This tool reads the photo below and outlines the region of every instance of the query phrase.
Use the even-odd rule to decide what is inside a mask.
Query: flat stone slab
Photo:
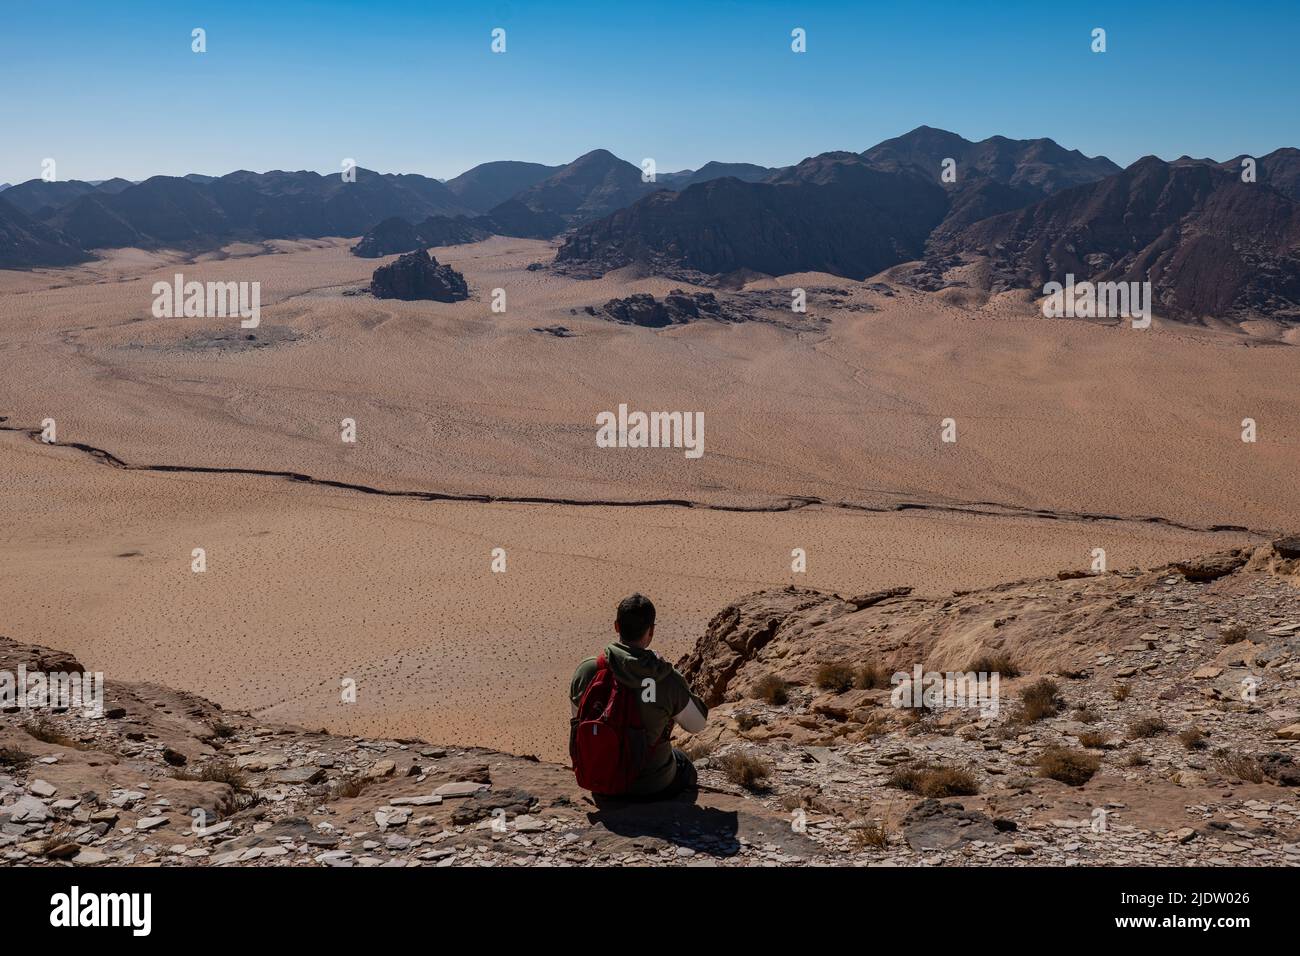
[[[297,767],[281,771],[275,774],[274,778],[276,782],[288,785],[308,785],[317,783],[324,779],[325,775],[324,770],[319,767]]]
[[[443,798],[467,797],[479,792],[489,789],[489,785],[470,781],[460,781],[443,784],[435,789],[434,795]]]
[[[389,801],[390,805],[395,807],[402,806],[425,806],[441,804],[444,796],[436,793],[435,794],[411,797],[400,797],[394,798]]]

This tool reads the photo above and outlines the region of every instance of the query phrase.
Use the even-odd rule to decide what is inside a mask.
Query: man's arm
[[[683,705],[673,718],[677,725],[689,733],[698,733],[706,727],[708,709],[702,699],[692,692],[689,685],[681,674],[674,669],[673,673],[680,686],[684,701]]]

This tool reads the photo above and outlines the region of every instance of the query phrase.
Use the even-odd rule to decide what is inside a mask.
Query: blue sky
[[[600,146],[634,162],[652,156],[662,171],[696,167],[711,159],[782,165],[831,149],[859,150],[925,123],[968,136],[1043,137],[1126,164],[1145,154],[1229,157],[1300,144],[1300,2],[1011,2],[683,2],[529,2],[230,0],[218,3],[0,0],[0,182],[35,178],[45,157],[56,158],[60,180],[283,168],[336,172],[349,156],[367,168],[449,177],[487,159],[520,159],[557,164]],[[507,30],[507,53],[495,56],[489,47],[493,27]],[[208,53],[191,53],[190,30],[207,29]],[[807,29],[808,53],[791,53],[790,30]],[[1092,28],[1107,29],[1107,53],[1090,52]]]

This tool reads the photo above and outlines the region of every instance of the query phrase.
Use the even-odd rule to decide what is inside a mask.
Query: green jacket
[[[685,678],[669,663],[650,650],[631,647],[617,641],[607,646],[604,653],[616,680],[636,695],[648,743],[655,743],[636,782],[628,792],[633,795],[652,794],[669,786],[675,777],[676,764],[668,737],[675,718],[693,704],[702,717],[707,715],[707,708],[699,697],[692,692]],[[596,657],[583,660],[573,675],[569,695],[572,706],[576,708],[587,686],[597,671]]]

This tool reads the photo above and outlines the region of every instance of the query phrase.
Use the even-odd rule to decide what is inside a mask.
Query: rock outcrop
[[[655,328],[690,322],[703,318],[722,319],[722,309],[714,293],[686,293],[680,290],[673,290],[660,301],[645,293],[609,300],[602,308],[603,312],[616,321],[636,325]]]
[[[391,298],[405,300],[429,300],[443,302],[461,301],[468,298],[468,288],[463,276],[449,265],[439,264],[424,248],[400,256],[396,261],[375,270],[370,287],[371,294],[378,298]]]
[[[1078,282],[1151,282],[1156,314],[1191,320],[1212,317],[1244,318],[1261,315],[1292,321],[1300,320],[1300,203],[1264,182],[1242,182],[1240,174],[1207,162],[1167,162],[1148,156],[1105,180],[1059,192],[1025,208],[935,231],[928,251],[931,256],[961,255],[989,260],[991,290],[1018,288],[1041,289],[1046,282],[1063,282],[1069,274]]]
[[[910,171],[880,171],[854,153],[834,153],[806,160],[774,181],[752,183],[726,177],[691,186],[677,193],[659,192],[571,233],[557,254],[556,267],[579,274],[603,272],[637,262],[661,273],[678,267],[708,274],[724,274],[744,268],[772,275],[803,271],[821,271],[860,280],[898,263],[920,257],[929,234],[945,216],[949,199],[936,180]]]

